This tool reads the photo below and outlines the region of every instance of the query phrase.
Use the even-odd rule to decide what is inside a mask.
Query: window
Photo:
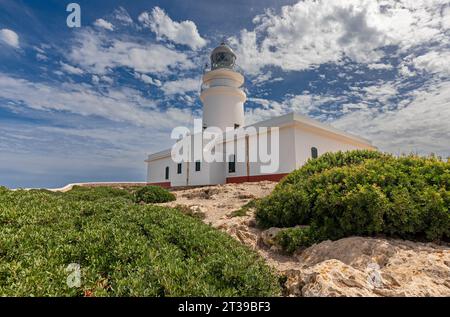
[[[182,174],[182,163],[178,163],[177,168],[177,174]]]
[[[228,172],[231,173],[235,173],[236,171],[236,157],[237,156],[234,155],[230,156],[230,160],[228,164]]]
[[[169,167],[166,167],[165,170],[165,179],[168,180],[169,180],[169,175],[170,177],[169,171]]]
[[[195,164],[195,171],[198,172],[201,170],[201,163],[200,161],[196,161]]]
[[[314,160],[315,159],[318,157],[318,151],[316,147],[312,147],[311,150],[311,156]]]

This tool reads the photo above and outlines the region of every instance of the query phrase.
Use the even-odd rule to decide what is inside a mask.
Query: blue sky
[[[245,105],[247,123],[294,111],[371,140],[381,150],[397,154],[413,152],[423,154],[433,153],[446,157],[450,155],[450,3],[442,0],[418,1],[394,0],[372,1],[301,1],[281,0],[223,1],[205,0],[185,1],[77,1],[81,8],[81,28],[68,28],[66,24],[68,1],[34,1],[0,0],[0,184],[12,187],[53,187],[82,181],[144,181],[146,170],[144,160],[147,154],[170,146],[170,130],[177,125],[189,126],[194,118],[201,117],[201,104],[198,97],[203,66],[208,60],[209,52],[224,39],[234,48],[246,79],[245,89],[249,99]]]

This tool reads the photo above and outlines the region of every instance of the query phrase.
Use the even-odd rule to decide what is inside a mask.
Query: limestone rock
[[[253,228],[257,227],[257,223],[255,219],[253,218],[251,218],[244,223],[249,227]]]
[[[203,213],[207,213],[208,211],[208,210],[205,206],[199,205],[192,205],[188,207],[190,208],[192,212]]]
[[[260,240],[265,246],[269,247],[276,246],[276,242],[275,239],[277,235],[281,230],[282,229],[278,228],[273,227],[261,232],[260,239]]]
[[[248,227],[242,224],[238,223],[229,223],[225,222],[223,223],[216,228],[225,232],[242,243],[254,249],[256,248],[257,236],[253,233],[248,230]]]
[[[300,268],[286,272],[287,279],[285,293],[289,296],[450,296],[450,249],[448,245],[441,246],[430,243],[421,243],[390,239],[381,239],[357,237],[352,237],[334,241],[325,241],[309,248],[296,256]]]
[[[374,294],[371,290],[372,286],[368,283],[368,275],[363,272],[356,269],[337,260],[332,259],[324,261],[306,270],[301,276],[301,282],[303,286],[301,290],[302,296],[311,297],[323,296],[330,297],[336,297],[349,296],[353,297],[370,296],[374,296]]]

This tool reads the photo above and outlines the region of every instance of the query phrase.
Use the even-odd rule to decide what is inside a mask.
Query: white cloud
[[[19,48],[19,37],[17,33],[9,29],[3,28],[5,29],[0,29],[0,42],[2,42],[6,44],[15,48]]]
[[[46,54],[45,50],[42,48],[37,46],[33,46],[33,49],[42,54]],[[40,45],[44,47],[46,45],[42,44]]]
[[[170,81],[163,83],[161,88],[165,94],[166,95],[184,94],[188,92],[198,91],[200,88],[200,79],[196,78],[185,78],[174,81]]]
[[[339,96],[320,96],[307,93],[290,96],[280,102],[259,98],[249,98],[249,101],[260,105],[260,108],[248,109],[246,113],[246,123],[252,123],[290,112],[300,113],[331,124],[337,128],[371,140],[381,150],[397,154],[415,152],[422,154],[434,153],[445,157],[450,156],[450,149],[448,145],[450,138],[450,82],[440,82],[434,81],[419,89],[410,92],[403,96],[401,101],[392,98],[397,96],[399,83],[395,82],[382,83],[361,88],[355,88],[353,92]],[[339,104],[342,110],[329,110],[328,104]],[[359,96],[360,102],[349,102],[350,98]],[[382,107],[373,107],[378,103]],[[337,120],[335,115],[342,115]],[[332,115],[328,117],[328,110]]]
[[[65,63],[64,62],[60,62],[61,69],[65,72],[68,73],[76,75],[80,75],[84,74],[84,71],[81,69]]]
[[[184,70],[196,67],[186,54],[166,47],[158,44],[149,44],[145,45],[128,41],[123,41],[116,39],[112,39],[96,33],[86,31],[84,32],[79,32],[78,38],[68,54],[67,58],[82,68],[90,72],[98,74],[104,74],[109,69],[120,67],[128,67],[136,71],[144,73],[158,73],[167,74],[175,70]]]
[[[443,28],[447,30],[449,30],[450,28],[450,6],[446,6],[442,12],[442,20]]]
[[[414,1],[406,0],[395,1],[375,0],[318,1],[306,0],[293,5],[282,7],[280,13],[269,11],[254,18],[254,30],[242,30],[240,36],[231,38],[230,42],[238,54],[238,62],[248,73],[257,74],[266,65],[277,66],[287,71],[308,69],[324,63],[336,63],[348,58],[356,62],[377,65],[384,54],[382,48],[388,45],[397,46],[402,53],[411,48],[434,40],[449,44],[447,32],[449,23],[445,21],[450,14],[441,14],[442,9],[448,2],[444,0]]]
[[[106,29],[112,31],[114,30],[114,28],[113,24],[105,20],[100,18],[101,19],[97,19],[94,23],[95,26]]]
[[[40,44],[40,48],[39,46],[33,46],[33,48],[36,52],[36,59],[39,61],[48,61],[49,59],[49,57],[47,55],[46,49],[47,51],[51,47],[45,44]]]
[[[423,88],[415,92],[411,93],[412,101],[408,104],[406,104],[396,110],[381,112],[377,109],[366,109],[352,112],[331,123],[336,127],[372,140],[374,144],[384,151],[389,151],[398,154],[403,153],[418,152],[422,154],[436,153],[445,157],[450,155],[450,150],[448,146],[448,140],[450,140],[450,82],[433,85],[433,88],[427,89]]]
[[[342,104],[342,113],[345,114],[351,112],[357,111],[358,110],[367,109],[369,108],[367,103],[365,102],[362,102],[358,103],[346,103]]]
[[[99,76],[95,75],[92,75],[91,80],[93,84],[97,84],[101,81],[100,80]]]
[[[261,85],[265,83],[272,78],[272,73],[269,71],[263,74],[260,74],[253,79],[252,82],[255,85]]]
[[[308,93],[309,92],[305,92],[298,95],[287,95],[283,101],[279,102],[262,98],[249,98],[248,101],[261,105],[261,108],[248,109],[246,113],[246,123],[252,123],[293,112],[305,115],[310,115],[314,112],[316,119],[322,115],[327,116],[327,110],[321,108],[321,106],[330,103],[337,103],[347,99],[345,96],[339,96],[325,95],[321,96]]]
[[[201,37],[194,22],[187,20],[188,21],[177,22],[173,21],[164,11],[164,10],[158,7],[154,7],[151,13],[147,12],[143,12],[138,19],[141,23],[150,28],[151,31],[155,33],[158,39],[167,39],[175,43],[189,46],[194,50],[204,47],[206,44],[206,40]]]
[[[157,80],[159,79],[154,79],[149,76],[145,74],[142,74],[136,73],[134,74],[135,78],[142,80],[144,83],[152,85],[159,87],[162,85],[161,81]]]
[[[392,97],[396,96],[398,91],[395,83],[389,82],[384,83],[380,83],[376,85],[367,86],[360,89],[360,93],[362,93],[362,97],[364,101],[371,102],[377,102],[385,106]]]
[[[373,63],[368,65],[367,65],[369,69],[376,70],[389,70],[393,68],[393,66],[389,64],[377,63]]]
[[[41,53],[36,53],[36,59],[40,61],[47,61],[48,59],[49,58],[45,55]]]
[[[279,77],[274,78],[272,77],[272,73],[271,71],[267,71],[269,72],[258,74],[253,80],[252,78],[252,83],[256,86],[261,86],[270,83],[276,82],[283,81],[283,78]]]
[[[101,80],[109,84],[113,84],[114,82],[113,78],[103,75],[105,76],[101,76]]]
[[[113,78],[103,75],[105,76],[92,75],[91,80],[94,85],[98,85],[100,82],[104,82],[110,85],[112,85],[114,82]]]
[[[407,63],[403,63],[399,65],[398,70],[400,75],[406,77],[412,77],[416,75],[416,72],[411,70],[410,69],[406,64]]]
[[[23,79],[14,78],[0,73],[0,98],[13,101],[18,104],[24,104],[31,108],[39,110],[51,110],[64,111],[85,116],[96,116],[119,122],[125,122],[140,126],[154,127],[154,129],[172,127],[176,125],[186,124],[189,120],[190,116],[190,112],[173,107],[169,107],[165,110],[158,110],[158,105],[152,100],[147,99],[143,97],[141,92],[128,88],[117,88],[100,92],[92,90],[91,86],[83,84],[62,84],[59,86],[53,86],[42,83],[36,83]]]
[[[129,25],[133,23],[133,19],[130,16],[126,9],[122,7],[117,8],[119,9],[114,10],[114,12],[113,14],[115,19],[121,23],[125,25]]]
[[[413,62],[414,67],[421,70],[424,70],[431,73],[439,73],[445,75],[450,75],[450,51],[436,52],[438,51],[431,51],[414,59]]]

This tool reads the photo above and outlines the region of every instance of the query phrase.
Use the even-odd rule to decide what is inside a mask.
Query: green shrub
[[[136,191],[135,196],[135,203],[161,203],[168,202],[176,200],[176,196],[164,188],[157,186],[146,186]]]
[[[102,199],[119,198],[127,199],[131,201],[133,198],[133,194],[125,190],[111,187],[104,186],[94,187],[74,186],[70,191],[63,193],[51,193],[54,195],[61,195],[68,199],[78,201],[94,201]]]
[[[301,189],[296,189],[289,185],[282,189],[275,189],[269,197],[261,198],[256,209],[256,219],[259,225],[266,228],[273,227],[289,227],[304,223],[310,218],[311,208],[306,192]]]
[[[336,152],[329,152],[322,155],[316,159],[311,159],[301,168],[291,173],[287,176],[283,178],[277,187],[283,187],[289,184],[296,184],[303,179],[317,173],[319,173],[330,168],[354,165],[361,163],[368,159],[380,159],[389,157],[389,155],[376,151],[362,150],[358,150],[356,151],[348,151],[344,152],[340,151]]]
[[[434,157],[424,158],[410,156],[397,158],[390,155],[366,151],[353,151],[326,154],[316,160],[310,160],[303,167],[287,176],[274,190],[272,194],[261,200],[257,207],[256,217],[259,225],[263,227],[293,227],[299,225],[308,225],[315,228],[315,238],[319,241],[327,239],[337,239],[351,235],[365,235],[384,234],[409,239],[424,239],[429,240],[448,239],[450,235],[450,193],[450,162],[444,162]]]
[[[314,230],[309,227],[295,227],[291,228],[287,228],[280,231],[275,238],[276,244],[282,248],[284,252],[291,254],[297,250],[302,247],[308,247],[316,242],[316,238],[314,235]]]
[[[0,296],[271,296],[278,295],[280,291],[277,279],[273,272],[255,252],[242,245],[224,233],[218,231],[196,219],[186,216],[174,209],[152,205],[138,205],[123,197],[93,200],[87,199],[79,200],[69,196],[39,191],[9,191],[0,187]],[[66,283],[69,274],[66,269],[71,262],[81,265],[81,287],[70,288]]]

